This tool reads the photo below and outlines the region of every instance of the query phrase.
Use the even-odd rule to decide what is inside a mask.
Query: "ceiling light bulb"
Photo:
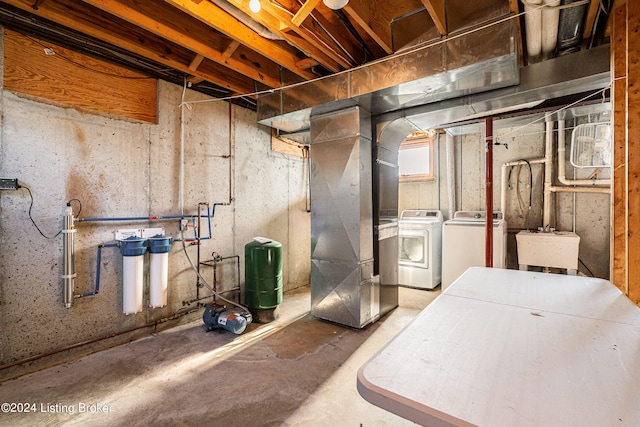
[[[260,1],[258,0],[250,0],[249,7],[252,12],[255,13],[259,12],[261,8]]]
[[[323,3],[329,8],[333,10],[337,10],[343,8],[347,4],[349,0],[323,0]]]

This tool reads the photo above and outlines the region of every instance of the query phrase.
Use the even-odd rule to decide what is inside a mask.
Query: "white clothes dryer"
[[[437,210],[404,210],[398,223],[398,243],[399,255],[398,284],[416,288],[433,289],[439,285],[441,280],[441,245],[443,217],[441,212]]]

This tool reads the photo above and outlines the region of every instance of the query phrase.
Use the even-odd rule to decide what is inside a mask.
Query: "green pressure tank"
[[[245,245],[245,303],[249,309],[263,310],[274,309],[282,300],[283,285],[282,270],[282,245],[278,242],[264,238],[256,237],[249,243]]]

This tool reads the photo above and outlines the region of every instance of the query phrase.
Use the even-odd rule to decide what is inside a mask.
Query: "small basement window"
[[[415,132],[408,136],[400,145],[398,154],[399,178],[399,182],[426,181],[431,181],[435,180],[434,167],[434,150],[435,132],[431,131],[425,132]]]

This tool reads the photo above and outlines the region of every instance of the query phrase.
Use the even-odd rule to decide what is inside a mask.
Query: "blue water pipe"
[[[171,215],[169,216],[156,216],[134,217],[93,217],[77,218],[76,220],[77,222],[96,221],[155,221],[177,219],[193,218],[197,218],[199,215]]]
[[[96,271],[95,290],[81,294],[75,297],[78,298],[97,295],[99,292],[100,285],[101,257],[102,247],[117,247],[120,245],[117,243],[112,243],[108,244],[100,244],[97,250]]]
[[[209,235],[198,239],[197,234],[192,238],[185,239],[186,241],[205,240],[211,239],[212,235],[212,227],[211,220],[215,215],[215,210],[217,206],[226,206],[231,204],[228,202],[217,202],[213,204],[213,209],[207,207],[207,215],[176,215],[154,216],[122,217],[93,217],[77,218],[75,222],[99,222],[122,221],[158,221],[180,219],[191,219],[193,224],[197,218],[207,218]]]

